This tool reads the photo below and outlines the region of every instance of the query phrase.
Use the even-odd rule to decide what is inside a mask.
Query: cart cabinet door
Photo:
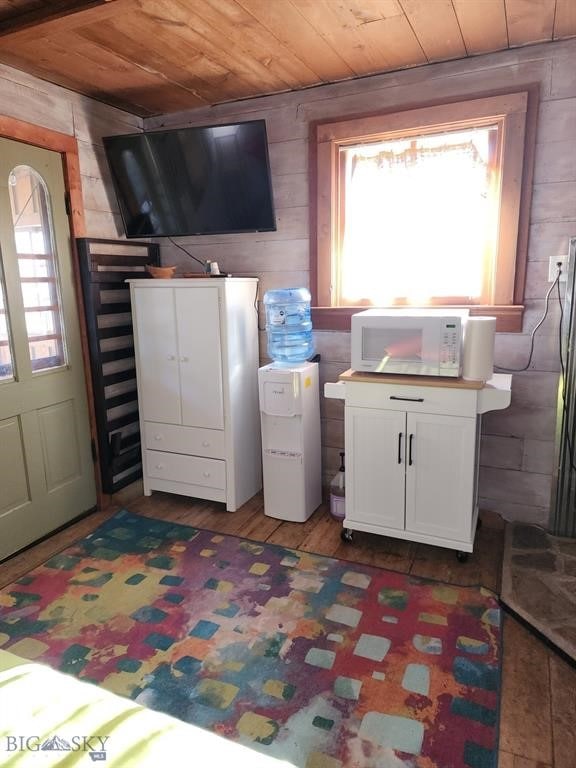
[[[405,434],[406,414],[401,412],[355,407],[345,407],[346,478],[346,522],[358,522],[399,529],[404,529],[405,447]]]
[[[407,413],[406,510],[406,530],[457,541],[470,542],[474,500],[474,470],[476,463],[476,418]]]

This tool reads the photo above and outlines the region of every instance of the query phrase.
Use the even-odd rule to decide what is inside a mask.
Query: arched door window
[[[11,381],[14,377],[13,356],[9,320],[6,305],[6,297],[5,284],[0,263],[0,381]]]
[[[19,164],[9,173],[9,189],[15,247],[18,263],[18,271],[24,307],[29,356],[33,373],[64,366],[67,362],[63,332],[62,311],[54,246],[53,225],[47,188],[41,176],[31,167]],[[0,326],[0,343],[2,339],[2,330]]]

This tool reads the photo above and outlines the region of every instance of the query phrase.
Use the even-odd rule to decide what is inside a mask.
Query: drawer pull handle
[[[156,464],[155,467],[157,469],[163,469],[164,467],[164,465],[162,464]]]
[[[389,399],[394,400],[402,401],[415,402],[424,402],[424,398],[416,398],[397,396],[392,395]]]
[[[210,477],[210,472],[205,472],[207,471],[203,472],[203,477],[208,478]]]
[[[175,360],[176,358],[176,356],[172,354],[171,354],[167,356],[167,359],[170,360]]]
[[[397,463],[400,464],[402,463],[402,433],[398,433],[398,456]]]
[[[209,441],[203,441],[202,444],[203,447],[209,447],[210,445]]]
[[[181,362],[187,362],[189,361],[189,357],[185,356],[182,356],[180,359]]]
[[[160,434],[156,434],[154,438],[157,441],[161,441],[163,438],[164,437]]]
[[[413,466],[412,450],[412,446],[414,434],[410,434],[409,437],[409,466]]]

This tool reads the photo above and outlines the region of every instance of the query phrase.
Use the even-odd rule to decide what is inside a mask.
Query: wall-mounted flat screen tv
[[[271,231],[276,230],[265,120],[255,120],[232,124],[183,128],[144,133],[105,137],[103,141],[127,237],[174,237],[192,235]]]

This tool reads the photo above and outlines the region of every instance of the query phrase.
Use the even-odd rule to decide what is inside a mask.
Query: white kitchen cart
[[[325,397],[343,399],[345,403],[346,506],[342,538],[352,542],[353,530],[364,531],[454,549],[460,561],[464,561],[472,550],[478,517],[478,476],[481,415],[489,411],[507,408],[511,399],[511,375],[497,374],[487,383],[441,378],[358,373],[350,370],[341,375],[338,383],[325,383]]]

